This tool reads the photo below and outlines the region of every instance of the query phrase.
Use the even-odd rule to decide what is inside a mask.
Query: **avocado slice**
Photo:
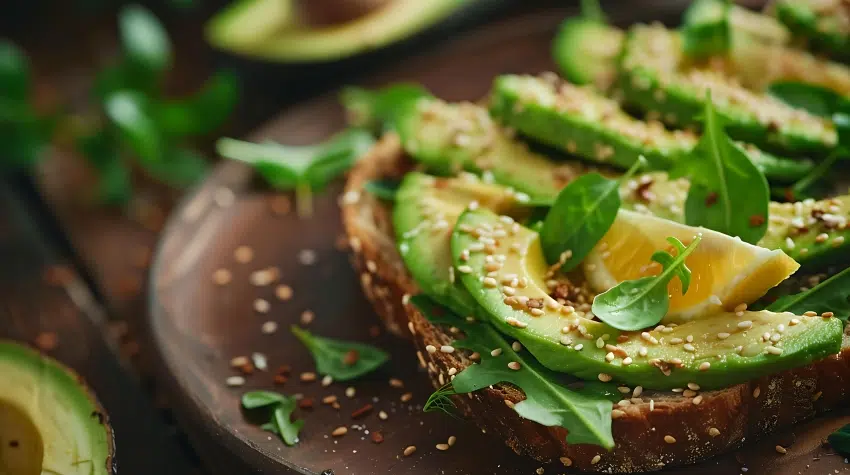
[[[710,89],[718,116],[726,123],[726,131],[732,138],[751,143],[763,149],[780,153],[805,154],[824,157],[837,145],[837,135],[834,124],[828,120],[791,107],[763,93],[747,90],[726,74],[708,68],[692,67],[683,56],[680,35],[659,25],[635,25],[628,32],[621,62],[621,77],[619,82],[627,102],[672,125],[682,127],[699,127],[707,92]],[[759,51],[755,48],[747,51]]]
[[[7,341],[0,341],[0,372],[3,382],[3,389],[0,393],[0,473],[14,475],[60,474],[65,475],[106,475],[114,473],[113,461],[114,443],[112,430],[106,421],[106,414],[89,390],[82,383],[80,377],[58,362],[21,345]]]
[[[668,169],[677,160],[691,153],[700,138],[695,133],[679,130],[668,131],[660,122],[638,120],[630,115],[615,101],[600,95],[590,88],[576,86],[553,78],[515,75],[506,75],[496,78],[491,95],[490,110],[492,115],[527,137],[593,162],[608,164],[627,170],[642,154],[655,169]],[[815,166],[811,160],[784,158],[769,154],[749,144],[738,144],[769,180],[776,182],[792,182],[804,176]]]
[[[777,18],[789,28],[795,36],[805,42],[807,46],[841,60],[850,59],[850,10],[844,2],[827,2],[808,0],[779,0],[774,3],[774,10]]]
[[[607,91],[615,80],[617,72],[617,60],[621,52],[624,39],[624,31],[598,21],[582,17],[570,17],[562,23],[553,42],[553,57],[564,77],[572,83],[580,85],[591,84],[600,91]]]
[[[403,39],[440,21],[467,3],[454,0],[392,0],[360,17],[343,24],[320,27],[307,27],[297,8],[294,0],[239,0],[212,18],[206,28],[206,38],[214,47],[250,57],[280,62],[303,63],[333,61],[382,47]]]
[[[718,39],[728,39],[733,35],[745,35],[752,41],[771,44],[787,44],[791,38],[790,32],[784,25],[774,18],[722,0],[697,0],[690,5],[683,16],[684,50],[689,57],[703,57],[718,53],[724,53],[731,46],[724,41],[717,45]]]
[[[469,102],[449,103],[433,98],[422,98],[411,103],[396,115],[396,128],[405,151],[417,161],[424,164],[429,170],[439,174],[452,175],[461,170],[491,176],[495,182],[511,187],[529,196],[531,201],[550,203],[565,184],[587,170],[576,162],[555,163],[549,158],[529,150],[526,145],[512,137],[512,131],[502,127],[491,119],[485,108]]]
[[[838,318],[797,317],[790,313],[746,312],[740,317],[733,313],[721,313],[666,329],[662,327],[642,332],[621,332],[601,322],[590,319],[585,312],[593,297],[585,287],[570,282],[577,282],[575,275],[547,283],[548,267],[544,258],[538,234],[488,210],[466,210],[459,218],[451,239],[452,256],[457,275],[488,319],[497,329],[517,339],[547,368],[589,380],[608,375],[623,383],[661,389],[681,388],[692,382],[706,389],[724,387],[790,368],[797,367],[838,352],[842,341],[843,325]],[[550,296],[560,288],[572,289],[559,294],[567,305],[562,304]],[[494,248],[487,252],[476,251],[482,242],[491,243]],[[737,326],[742,321],[752,321],[752,326],[744,331]],[[776,334],[778,341],[763,340],[764,333]],[[779,354],[768,353],[768,346],[782,350]],[[688,347],[679,342],[692,341]]]

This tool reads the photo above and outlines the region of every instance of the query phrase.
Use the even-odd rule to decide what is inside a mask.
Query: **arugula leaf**
[[[731,5],[729,1],[713,0],[698,0],[691,4],[684,14],[682,30],[683,48],[685,55],[692,58],[702,58],[727,52],[731,47],[731,32],[730,17]]]
[[[293,421],[292,416],[296,406],[296,401],[294,397],[289,397],[278,393],[266,391],[256,391],[243,394],[242,399],[242,406],[246,409],[271,408],[271,417],[270,421],[261,425],[261,429],[268,431],[280,436],[287,445],[292,446],[298,442],[298,435],[304,424],[304,421],[300,419]]]
[[[692,226],[703,226],[733,236],[737,236],[747,243],[757,243],[764,235],[767,229],[767,220],[770,195],[767,180],[759,169],[752,163],[743,149],[726,135],[714,108],[709,90],[704,112],[704,132],[691,156],[678,161],[670,173],[671,178],[688,177],[691,183],[685,206],[685,223]]]
[[[525,393],[526,399],[514,405],[514,410],[522,417],[544,425],[564,427],[568,430],[567,443],[576,444],[585,443],[598,445],[610,450],[614,445],[611,429],[611,402],[593,391],[571,390],[559,382],[564,376],[542,367],[527,351],[515,352],[505,338],[489,325],[482,323],[470,323],[450,313],[423,295],[412,296],[411,302],[433,323],[455,326],[461,329],[467,337],[452,343],[454,347],[479,352],[482,356],[480,363],[471,365],[456,374],[451,382],[451,391],[448,387],[437,391],[443,395],[433,397],[429,409],[436,408],[438,404],[445,404],[445,398],[449,393],[458,394],[473,392],[500,383],[509,383],[515,385]],[[506,365],[510,362],[520,363],[520,370],[512,370]],[[502,351],[500,356],[492,357],[490,352],[499,347]]]
[[[388,361],[389,355],[384,351],[373,346],[357,342],[342,341],[316,336],[305,330],[293,325],[291,331],[310,351],[316,363],[318,373],[329,375],[338,381],[345,381],[357,378],[373,371]]]
[[[219,71],[206,81],[199,91],[187,98],[159,103],[154,109],[155,120],[164,133],[173,137],[181,137],[201,135],[207,134],[223,124],[234,108],[238,98],[238,81],[236,75],[229,71]]]
[[[252,143],[229,138],[220,138],[216,144],[217,152],[223,157],[251,164],[255,169],[272,187],[282,190],[296,189],[297,210],[300,216],[309,216],[312,212],[311,200],[313,190],[320,189],[337,176],[352,166],[374,143],[373,136],[362,129],[347,129],[322,143],[304,146],[291,146],[273,143]]]
[[[29,98],[30,90],[30,79],[29,64],[27,59],[23,52],[15,45],[8,41],[0,41],[0,97],[12,101],[26,102]]]
[[[398,111],[404,110],[409,104],[423,97],[430,97],[431,95],[425,88],[418,84],[408,83],[399,83],[375,90],[370,90],[357,87],[345,87],[340,94],[340,101],[346,110],[349,123],[356,127],[364,127],[376,133],[393,128],[393,122],[397,116]]]
[[[806,83],[791,81],[779,81],[771,84],[768,88],[768,93],[778,99],[793,107],[804,110],[814,115],[831,119],[836,127],[842,156],[847,157],[850,153],[846,149],[850,148],[850,99],[832,90],[822,86]]]
[[[398,181],[382,180],[371,180],[364,185],[364,189],[371,194],[385,201],[395,201],[398,188],[400,184]]]
[[[681,280],[683,295],[688,291],[691,273],[685,263],[687,256],[692,253],[702,239],[698,234],[687,248],[677,238],[667,237],[668,242],[679,252],[675,257],[663,250],[656,251],[650,258],[664,267],[659,275],[624,281],[603,293],[596,296],[592,305],[592,312],[602,321],[615,328],[626,331],[636,331],[658,324],[666,314],[669,307],[668,283],[676,276]]]
[[[641,158],[632,166],[620,180],[608,179],[597,173],[585,174],[574,180],[561,190],[545,218],[540,233],[541,245],[549,265],[563,261],[561,269],[566,272],[576,267],[610,228],[614,221],[621,204],[619,191],[621,183],[627,181],[646,162]],[[565,251],[570,257],[566,258]]]
[[[827,441],[834,450],[840,454],[846,457],[850,456],[850,424],[847,424],[833,432],[827,437]]]
[[[172,59],[171,45],[166,30],[153,13],[141,6],[136,4],[124,7],[119,14],[119,27],[121,40],[127,60],[138,70],[149,71],[155,78],[170,67]]]
[[[107,116],[120,132],[129,147],[140,160],[144,162],[153,163],[162,161],[165,145],[155,122],[149,114],[150,104],[149,98],[136,91],[118,91],[105,98],[104,109]]]
[[[767,307],[767,310],[775,312],[789,312],[800,315],[808,311],[813,311],[819,314],[826,312],[833,312],[834,316],[845,322],[850,318],[850,268],[847,268],[812,288],[806,291],[782,297]]]
[[[600,5],[598,0],[581,0],[581,17],[585,19],[602,23],[607,23],[607,18],[603,10]]]

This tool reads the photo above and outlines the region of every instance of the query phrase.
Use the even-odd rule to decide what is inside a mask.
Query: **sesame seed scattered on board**
[[[776,451],[777,452],[781,454],[785,454],[787,453],[787,449],[784,447],[780,445],[776,445],[775,449]]]
[[[356,389],[353,387],[349,387],[345,389],[345,395],[350,398],[352,398],[354,397],[356,393]]]
[[[291,287],[287,285],[277,285],[275,292],[277,298],[282,301],[287,301],[291,299],[293,295],[293,291]]]
[[[273,321],[266,321],[268,322],[264,322],[261,328],[262,333],[267,335],[272,334],[276,332],[278,328],[278,326],[277,322]]]
[[[261,313],[267,313],[270,309],[270,305],[268,301],[259,297],[258,299],[254,300],[253,307],[256,312]]]
[[[312,265],[316,262],[316,252],[310,249],[304,249],[299,251],[298,258],[299,262],[303,265],[307,266]]]
[[[591,460],[591,465],[594,465],[598,463],[601,459],[601,455],[596,454]]]
[[[673,444],[676,443],[676,439],[673,436],[669,435],[665,435],[664,437],[664,441],[669,444]]]
[[[569,467],[572,465],[572,461],[570,458],[566,457],[560,457],[560,461],[565,467]]]
[[[402,380],[395,378],[391,378],[389,381],[389,385],[394,388],[400,388],[404,387],[404,384]]]
[[[383,420],[387,420],[388,419],[388,415],[385,411],[381,410],[383,411],[379,411],[378,415],[379,419]]]
[[[301,314],[300,319],[301,324],[306,326],[313,322],[315,318],[315,313],[309,310],[306,310]]]
[[[413,396],[414,395],[410,392],[408,392],[401,395],[400,400],[403,402],[408,402],[412,400]]]
[[[450,446],[448,444],[444,443],[440,443],[435,446],[437,450],[444,451],[448,450]]]
[[[427,352],[431,354],[436,353],[437,349],[434,345],[428,345],[425,347]]]
[[[348,433],[348,428],[344,426],[340,426],[338,427],[332,431],[331,435],[335,437],[340,437]]]
[[[757,386],[753,391],[752,395],[754,399],[757,399],[759,396],[761,391],[759,386]]]
[[[315,381],[317,377],[315,373],[313,372],[305,372],[300,374],[300,380],[303,382],[310,382]]]
[[[440,347],[440,351],[444,353],[452,353],[456,350],[455,349],[453,346],[449,345],[443,345]]]
[[[245,378],[241,376],[231,376],[226,379],[226,384],[229,386],[234,387],[241,386],[245,384]]]
[[[453,435],[448,438],[447,442],[449,446],[454,446],[454,443],[455,445],[457,439],[455,435],[454,437]]]
[[[232,278],[232,273],[227,269],[222,268],[215,270],[212,277],[215,284],[220,285],[226,285],[231,282]]]
[[[244,245],[237,247],[234,251],[234,259],[239,263],[245,264],[250,262],[253,260],[254,254],[253,250],[251,247]]]
[[[321,384],[323,387],[327,387],[331,385],[333,382],[333,377],[330,375],[325,375],[322,379]]]
[[[715,437],[719,435],[720,435],[720,431],[716,428],[715,427],[711,427],[709,430],[709,434],[711,437]]]
[[[335,402],[337,402],[338,399],[336,395],[328,395],[323,398],[322,401],[323,404],[331,404]]]
[[[416,446],[411,446],[413,445],[406,447],[403,452],[403,454],[406,458],[407,457],[413,454],[416,450]]]

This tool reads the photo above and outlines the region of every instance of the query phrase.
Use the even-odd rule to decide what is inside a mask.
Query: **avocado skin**
[[[677,70],[662,72],[647,64],[643,58],[648,55],[665,58],[665,65],[673,64],[676,69],[683,61],[680,35],[659,26],[636,25],[628,31],[621,61],[621,74],[618,83],[627,103],[656,116],[668,124],[679,127],[701,127],[700,118],[707,99],[703,89],[711,89],[717,115],[724,121],[726,133],[734,139],[754,144],[764,150],[795,155],[810,155],[816,157],[826,157],[834,148],[838,137],[831,123],[810,116],[803,119],[819,124],[809,131],[792,124],[769,122],[759,118],[759,109],[768,108],[790,112],[790,107],[763,94],[746,92],[720,74],[708,71],[692,72],[687,74],[697,74],[696,79],[689,79]],[[733,99],[721,99],[721,93],[732,98],[739,96],[746,97],[737,104],[731,103]],[[804,112],[797,110],[792,115],[807,116]],[[647,52],[649,42],[654,43],[654,49]],[[748,101],[757,102],[746,106],[741,103]],[[708,83],[704,88],[702,82]]]
[[[574,330],[565,334],[562,329],[572,318],[551,310],[540,316],[534,317],[507,304],[500,286],[488,287],[481,278],[485,273],[485,253],[472,253],[468,260],[461,260],[462,252],[478,240],[461,229],[468,226],[473,229],[488,226],[498,230],[500,218],[489,210],[466,210],[460,217],[451,239],[452,254],[455,266],[468,265],[474,272],[459,275],[463,284],[481,308],[487,319],[500,331],[516,338],[547,368],[589,380],[596,380],[600,373],[612,375],[618,382],[658,389],[670,389],[696,383],[705,389],[724,387],[790,368],[800,366],[839,352],[844,324],[837,318],[803,317],[800,324],[787,327],[782,343],[784,351],[781,355],[764,354],[761,332],[780,323],[787,324],[794,315],[752,311],[748,314],[764,318],[768,325],[764,327],[754,327],[744,339],[751,354],[739,354],[724,346],[732,343],[715,338],[718,328],[735,327],[744,317],[739,318],[733,313],[725,313],[679,325],[670,336],[657,331],[651,332],[663,341],[659,346],[646,343],[638,332],[621,332],[603,323],[577,317],[586,329],[584,337]],[[499,249],[507,258],[504,268],[512,272],[524,268],[530,283],[520,294],[544,299],[546,292],[538,285],[547,269],[537,234],[523,227],[515,235],[500,240]],[[634,362],[624,366],[620,358],[608,363],[605,356],[612,349],[595,344],[599,337],[626,350]],[[692,331],[699,358],[683,350],[682,346],[665,343],[662,338],[683,337]],[[683,363],[666,375],[652,362],[661,355],[667,362],[677,357]],[[524,257],[506,250],[513,243],[521,243],[528,252]],[[581,351],[563,345],[559,340],[566,335],[570,337],[574,344],[582,343]],[[520,328],[507,322],[511,318],[528,323],[526,328]],[[637,357],[639,347],[645,347],[650,351],[646,358]],[[700,363],[708,361],[712,367],[706,371],[699,369]],[[698,332],[702,327],[710,332]]]
[[[553,57],[561,73],[568,81],[579,85],[592,84],[599,90],[604,91],[608,89],[616,77],[617,71],[617,61],[622,47],[624,32],[619,29],[594,20],[578,17],[570,17],[562,23],[553,42]]]
[[[825,53],[835,58],[847,62],[850,58],[850,33],[842,33],[838,31],[821,28],[818,24],[819,19],[817,14],[807,2],[800,0],[781,0],[775,3],[775,11],[777,18],[791,30],[794,35],[805,40],[811,48]]]
[[[105,411],[79,375],[57,361],[15,342],[0,339],[0,372],[7,382],[12,380],[12,387],[5,387],[0,394],[0,404],[9,401],[22,410],[33,422],[40,434],[44,448],[43,467],[62,470],[69,475],[85,468],[86,475],[114,475],[117,471],[114,458],[115,448],[114,434]],[[94,453],[77,453],[75,459],[72,455],[86,445],[79,434],[70,433],[71,427],[83,426]],[[61,402],[46,404],[42,401],[35,408],[32,403],[37,400],[35,395],[26,393],[37,385],[39,389],[41,398],[61,398]],[[90,460],[90,465],[80,465],[77,460]],[[75,440],[73,447],[68,445],[69,440]],[[52,410],[57,413],[48,415]]]

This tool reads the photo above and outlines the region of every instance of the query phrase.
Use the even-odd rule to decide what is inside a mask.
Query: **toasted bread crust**
[[[850,349],[845,344],[842,352],[808,366],[786,371],[720,390],[701,392],[697,395],[645,392],[625,406],[616,408],[624,413],[613,420],[614,449],[609,452],[592,445],[569,445],[565,443],[566,431],[558,427],[547,427],[519,417],[506,402],[515,403],[523,399],[522,392],[508,385],[499,385],[464,396],[455,396],[456,405],[480,427],[490,433],[499,434],[513,450],[541,461],[560,460],[578,470],[624,473],[658,470],[664,467],[694,463],[730,450],[785,426],[794,424],[850,401]],[[426,367],[433,384],[438,387],[447,381],[449,368],[461,370],[472,363],[463,352],[445,353],[427,353],[425,346],[449,344],[454,338],[427,320],[404,296],[416,294],[418,290],[396,250],[389,206],[362,191],[363,185],[373,179],[399,177],[410,168],[396,136],[386,136],[361,160],[349,176],[343,207],[343,218],[352,251],[352,259],[365,293],[390,331],[406,338],[413,337],[421,364]]]

